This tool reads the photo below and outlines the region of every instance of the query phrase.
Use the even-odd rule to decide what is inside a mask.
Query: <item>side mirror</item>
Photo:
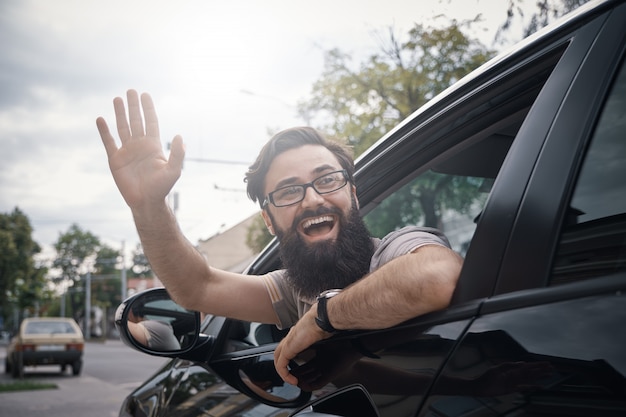
[[[175,357],[193,360],[206,360],[213,344],[213,337],[200,334],[200,314],[186,309],[175,303],[164,288],[155,288],[137,294],[128,298],[118,307],[115,317],[115,324],[122,340],[126,345],[145,353],[156,356]]]
[[[379,414],[370,396],[364,387],[358,384],[354,384],[343,388],[310,403],[291,414],[289,417],[379,417]]]

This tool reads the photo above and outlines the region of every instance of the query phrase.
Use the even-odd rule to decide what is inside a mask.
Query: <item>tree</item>
[[[463,26],[471,24],[453,21],[447,28],[431,28],[418,24],[408,32],[408,38],[404,42],[396,36],[393,28],[389,28],[386,39],[382,39],[380,51],[370,56],[356,69],[350,65],[351,56],[336,49],[328,51],[325,56],[325,66],[322,76],[313,86],[311,99],[299,103],[300,112],[319,116],[315,119],[326,119],[318,127],[331,136],[346,138],[348,143],[354,147],[356,156],[361,153],[400,121],[425,104],[430,99],[469,72],[483,63],[494,54],[478,41],[467,37],[462,30]]]
[[[436,95],[493,56],[495,52],[488,49],[477,40],[467,37],[463,32],[464,27],[471,25],[473,21],[463,22],[452,21],[448,27],[432,28],[417,24],[408,32],[406,40],[401,40],[390,27],[386,36],[380,36],[380,50],[355,67],[351,65],[351,56],[337,49],[332,49],[325,54],[325,65],[321,78],[313,84],[311,99],[299,103],[299,113],[308,115],[318,122],[317,128],[338,140],[342,138],[353,147],[356,157],[401,121]],[[367,223],[372,235],[381,235],[402,225],[411,223],[437,227],[445,210],[451,208],[461,213],[467,210],[479,194],[478,186],[469,182],[434,175],[429,177],[422,177],[401,191],[394,194],[393,198],[380,205],[379,216],[369,216]],[[263,222],[257,221],[248,230],[247,245],[255,250],[259,250],[268,237]],[[396,216],[390,215],[395,210]]]
[[[103,243],[97,251],[91,285],[91,305],[105,308],[117,306],[121,301],[121,281],[120,270],[118,267],[120,256],[120,251],[112,248]]]
[[[16,307],[20,313],[25,309],[34,310],[36,306],[46,300],[49,295],[46,291],[46,282],[44,277],[46,269],[35,264],[34,256],[41,251],[40,247],[32,238],[32,228],[28,218],[17,206],[10,214],[0,214],[0,305],[2,309],[1,313],[3,317],[10,317],[11,307]],[[15,326],[19,323],[11,323]]]
[[[379,52],[369,57],[356,69],[350,68],[350,56],[337,50],[327,52],[325,68],[321,78],[313,85],[312,99],[299,105],[311,114],[324,113],[329,121],[319,127],[336,137],[345,137],[354,148],[357,155],[397,124],[450,85],[492,57],[494,53],[476,40],[468,38],[463,32],[463,27],[473,22],[453,22],[446,28],[430,28],[417,24],[409,32],[406,41],[400,40],[391,28]],[[423,175],[382,203],[376,215],[368,216],[367,225],[373,235],[380,236],[405,224],[421,224],[438,228],[441,224],[441,218],[449,208],[459,213],[465,213],[480,194],[478,185],[470,179],[455,178],[434,174]]]
[[[253,219],[252,223],[249,227],[247,231],[246,240],[246,245],[256,253],[260,253],[270,242],[273,238],[273,237],[269,232],[266,227],[262,217],[259,215]]]
[[[144,278],[153,276],[151,266],[148,260],[143,251],[141,244],[138,244],[133,252],[133,265],[131,269],[131,276]]]
[[[101,245],[99,238],[87,231],[82,230],[77,224],[72,224],[66,233],[60,234],[58,240],[54,245],[57,255],[52,265],[61,270],[61,277],[55,280],[61,283],[69,288],[81,281],[81,275],[87,271],[88,266],[84,265],[86,260],[96,254]],[[78,321],[81,314],[84,303],[84,291],[67,291],[69,294],[70,305],[73,317]],[[62,309],[64,308],[65,304],[63,304]]]
[[[496,35],[496,40],[500,40],[505,32],[510,29],[516,17],[524,21],[523,37],[526,37],[546,26],[556,19],[576,9],[590,0],[536,0],[537,12],[531,14],[527,21],[523,7],[524,0],[509,0],[509,5],[507,9],[507,14],[505,22],[500,27]]]

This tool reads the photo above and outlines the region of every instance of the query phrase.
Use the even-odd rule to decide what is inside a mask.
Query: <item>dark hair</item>
[[[247,184],[247,193],[250,199],[254,202],[258,202],[262,209],[263,208],[265,180],[266,175],[274,158],[286,151],[306,145],[319,145],[325,147],[336,156],[342,168],[347,171],[350,182],[353,182],[354,168],[354,163],[352,153],[350,149],[342,144],[326,139],[321,133],[310,127],[294,127],[280,132],[273,136],[264,146],[260,152],[255,162],[249,167],[244,180]]]

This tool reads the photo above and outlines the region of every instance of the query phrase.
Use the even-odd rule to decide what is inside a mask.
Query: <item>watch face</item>
[[[330,298],[336,295],[342,291],[341,289],[332,289],[324,291],[319,295],[318,299],[319,298]]]

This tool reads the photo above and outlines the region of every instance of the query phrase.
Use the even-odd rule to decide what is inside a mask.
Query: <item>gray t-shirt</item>
[[[146,320],[139,323],[145,328],[147,335],[147,339],[148,347],[160,351],[170,351],[177,350],[181,348],[179,341],[175,337],[172,327],[167,323],[156,320]]]
[[[391,232],[382,239],[372,238],[375,250],[371,260],[369,272],[373,272],[381,266],[395,258],[409,253],[422,246],[435,244],[450,248],[450,245],[446,237],[437,229],[413,226],[408,226],[396,231]],[[283,269],[271,272],[262,277],[280,322],[278,328],[283,329],[293,326],[301,316],[305,314],[316,300],[300,296],[296,290],[287,282],[286,275],[287,271]]]

